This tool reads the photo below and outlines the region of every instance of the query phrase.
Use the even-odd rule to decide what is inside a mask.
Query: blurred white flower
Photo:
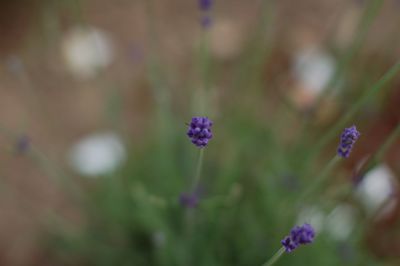
[[[394,182],[395,178],[394,175],[389,168],[385,164],[381,164],[369,171],[364,177],[361,182],[358,186],[356,191],[356,195],[365,207],[369,213],[373,213],[377,211],[381,206],[384,203],[390,198],[394,190]]]
[[[297,224],[302,224],[307,223],[311,224],[314,228],[316,232],[322,231],[325,218],[325,215],[321,209],[315,206],[309,206],[311,207],[306,207],[301,210],[298,216],[297,220]]]
[[[355,226],[355,209],[351,206],[347,204],[343,204],[336,207],[328,216],[326,220],[325,229],[328,234],[333,238],[338,241],[345,240],[349,237],[350,234],[353,230]]]
[[[126,158],[126,151],[119,137],[115,134],[111,132],[105,132],[103,133],[97,133],[84,138],[74,145],[70,151],[69,156],[69,160],[73,168],[82,175],[94,177],[110,173],[116,169]]]
[[[77,27],[69,31],[63,38],[62,47],[63,55],[66,63],[71,72],[81,78],[89,78],[94,76],[97,72],[99,70],[107,66],[112,62],[113,56],[113,49],[111,40],[105,33],[100,30],[90,27]]]
[[[303,89],[308,91],[314,96],[316,96],[324,90],[327,86],[331,79],[334,74],[336,66],[335,59],[331,55],[326,52],[322,50],[317,48],[310,47],[301,50],[295,54],[292,64],[292,72],[294,77],[300,84]]]

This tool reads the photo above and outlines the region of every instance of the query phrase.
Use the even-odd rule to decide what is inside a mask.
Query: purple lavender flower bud
[[[199,198],[197,194],[195,193],[182,193],[179,198],[179,200],[180,204],[184,207],[191,208],[196,208],[199,202]]]
[[[337,151],[339,156],[343,157],[344,158],[348,158],[355,142],[356,142],[360,135],[355,126],[353,124],[353,126],[349,128],[345,128],[345,129],[342,134],[341,137],[340,143]]]
[[[298,244],[297,244],[292,240],[290,236],[288,236],[284,238],[281,242],[281,243],[285,248],[286,252],[290,252],[297,248],[298,246]]]
[[[212,25],[212,20],[210,16],[208,15],[204,15],[201,19],[201,26],[205,29],[207,29],[211,27]]]
[[[314,238],[315,234],[314,230],[311,225],[307,223],[300,227],[298,226],[292,229],[291,234],[291,238],[295,241],[300,244],[308,244],[312,242]]]
[[[211,120],[206,117],[193,117],[189,126],[187,133],[192,142],[192,143],[201,148],[206,146],[213,135],[212,136],[211,128],[213,124]]]
[[[16,152],[20,154],[24,153],[29,149],[30,145],[30,141],[29,137],[25,135],[21,135],[21,137],[20,135],[16,141],[15,146],[15,148]]]
[[[204,11],[207,11],[211,9],[213,2],[213,0],[198,0],[199,8]]]
[[[308,244],[313,242],[315,235],[315,231],[313,227],[309,224],[306,223],[301,226],[295,226],[291,231],[290,235],[285,237],[281,242],[281,243],[285,248],[286,252],[290,252],[297,248],[299,245],[303,245]]]

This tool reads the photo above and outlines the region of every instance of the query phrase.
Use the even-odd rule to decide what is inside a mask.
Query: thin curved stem
[[[337,155],[335,155],[322,170],[319,175],[315,178],[314,182],[301,194],[297,202],[300,203],[313,193],[313,192],[326,182],[327,178],[328,176],[329,178],[329,174],[334,168],[341,159],[342,158]]]
[[[195,191],[197,187],[200,180],[202,167],[204,154],[204,148],[200,148],[198,160],[195,174],[192,185],[192,191]]]
[[[379,150],[376,155],[376,160],[379,161],[383,158],[387,151],[398,138],[399,138],[400,134],[400,122],[395,129],[392,132],[384,143]]]
[[[283,248],[282,246],[269,260],[262,265],[263,266],[271,266],[278,261],[279,258],[284,254],[285,250],[284,246]]]

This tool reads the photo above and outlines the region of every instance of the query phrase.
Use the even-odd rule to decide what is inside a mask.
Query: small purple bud
[[[193,117],[190,124],[188,128],[187,135],[191,140],[192,143],[201,148],[205,147],[208,143],[208,142],[212,137],[211,129],[212,125],[212,121],[206,117]]]
[[[205,15],[201,17],[201,22],[200,20],[201,26],[205,29],[207,29],[211,27],[212,25],[212,20],[210,16],[209,15]]]
[[[197,194],[193,193],[192,194],[188,193],[182,193],[179,198],[179,203],[180,201],[181,206],[188,208],[193,208],[197,207],[197,206],[199,202],[199,198]]]
[[[281,242],[281,243],[285,248],[286,252],[290,252],[297,248],[298,245],[288,236],[284,238]]]
[[[337,151],[339,156],[344,158],[348,158],[350,154],[354,144],[356,142],[360,135],[355,126],[353,124],[353,126],[349,128],[345,128],[341,136],[340,143]]]
[[[291,231],[290,235],[285,237],[281,242],[281,243],[285,248],[286,252],[290,252],[297,248],[299,245],[303,245],[312,243],[314,239],[315,235],[315,231],[313,227],[309,224],[306,223],[301,226],[295,226]]]
[[[207,11],[211,9],[213,2],[213,0],[198,0],[199,8],[204,11]]]
[[[15,145],[15,149],[17,153],[22,154],[26,152],[29,149],[30,145],[30,139],[25,135],[23,135],[17,138]]]

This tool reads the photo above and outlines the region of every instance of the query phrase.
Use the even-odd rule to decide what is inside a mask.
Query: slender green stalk
[[[364,164],[362,168],[362,172],[367,172],[381,162],[389,149],[393,144],[400,136],[400,122],[397,126],[390,134],[382,144],[380,148],[376,151],[374,155],[367,160],[366,164]]]
[[[210,38],[208,30],[204,30],[202,37],[200,48],[200,53],[201,59],[200,57],[201,73],[201,77],[202,75],[204,89],[209,89],[210,82],[210,78],[209,73],[210,75],[210,61],[209,44],[209,40]]]
[[[198,88],[198,92],[196,96],[193,100],[194,101],[193,106],[196,108],[195,111],[197,114],[199,112],[204,113],[208,105],[207,96],[209,93],[210,88],[212,79],[211,74],[211,63],[209,49],[209,33],[207,29],[203,29],[203,31],[198,54],[199,58],[198,59],[199,75],[201,79],[201,84]]]
[[[200,148],[198,160],[195,174],[192,185],[192,192],[196,189],[200,180],[202,167],[204,154],[204,148]]]
[[[186,242],[190,247],[191,245],[190,249],[193,249],[194,240],[193,237],[194,231],[194,227],[196,222],[195,218],[196,214],[194,209],[186,208],[185,213],[185,234]],[[192,194],[194,194],[200,180],[204,154],[204,148],[200,148],[195,175],[192,182],[192,186],[191,190]],[[185,254],[185,265],[191,265],[193,260],[191,252],[187,252],[187,254]]]
[[[83,14],[82,1],[80,0],[74,0],[76,1],[72,1],[73,9],[75,17],[75,18],[80,25],[84,27],[87,27],[87,24],[84,18]]]
[[[317,142],[312,150],[311,149],[310,159],[314,158],[324,146],[328,144],[330,140],[336,137],[338,132],[344,128],[347,123],[349,123],[357,112],[370,100],[386,85],[400,72],[400,60],[386,72],[380,80],[370,87],[364,95],[356,102],[353,105],[336,124],[336,125],[329,130],[327,134],[326,134]]]
[[[148,68],[147,72],[153,94],[159,108],[163,112],[170,113],[170,97],[169,93],[167,89],[168,87],[165,76],[165,68],[162,68],[162,64],[160,61],[160,56],[157,52],[161,49],[157,46],[160,42],[158,38],[155,22],[155,20],[151,18],[154,17],[153,13],[153,9],[154,1],[148,0],[146,3],[146,17],[149,46],[150,51],[148,59]]]
[[[284,253],[285,252],[285,248],[283,247],[281,247],[269,260],[262,265],[263,266],[271,266],[276,263],[279,259]]]
[[[158,165],[160,169],[173,175],[174,168],[173,168],[175,157],[170,155],[174,154],[174,142],[170,140],[175,137],[174,130],[174,119],[171,107],[171,95],[167,77],[168,75],[168,70],[164,66],[160,52],[160,44],[159,35],[157,31],[156,18],[154,10],[156,4],[154,0],[145,0],[145,5],[147,32],[149,55],[146,62],[148,78],[154,99],[156,103],[155,109],[156,131],[157,144],[159,152],[154,156],[158,157],[154,160],[160,162]],[[165,185],[169,182],[167,178],[160,182]]]
[[[328,163],[314,180],[314,182],[302,193],[297,201],[298,204],[301,204],[303,200],[304,200],[311,195],[316,190],[325,183],[328,177],[329,177],[329,173],[331,172],[341,159],[338,155],[335,155]]]
[[[258,86],[263,88],[265,87],[259,86],[261,81],[262,81],[266,65],[273,49],[273,31],[271,26],[276,17],[274,12],[276,8],[276,4],[275,1],[267,0],[262,0],[260,8],[261,14],[258,25],[254,31],[254,35],[249,43],[249,45],[246,49],[242,60],[239,64],[233,77],[231,86],[234,91],[241,90],[245,87],[248,89],[252,89]],[[239,97],[244,97],[241,93]]]
[[[392,145],[400,136],[400,123],[399,123],[386,140],[379,150],[376,155],[376,160],[378,161],[382,160],[387,151]]]

